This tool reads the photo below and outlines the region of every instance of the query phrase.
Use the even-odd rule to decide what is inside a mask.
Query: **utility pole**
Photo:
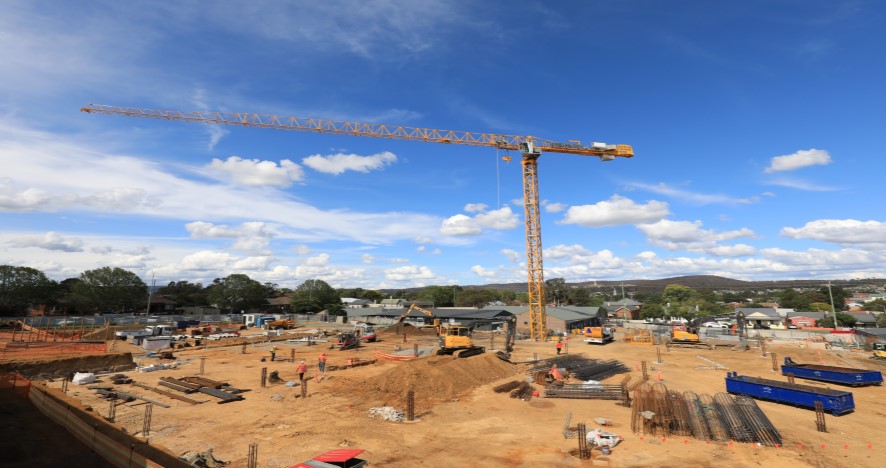
[[[835,309],[833,297],[831,289],[831,282],[829,281],[827,285],[829,294],[830,302],[832,310],[833,317],[834,323],[834,329],[836,332],[837,328],[837,317]]]
[[[145,315],[146,317],[150,315],[151,299],[154,287],[155,285],[154,272],[152,269],[151,274],[151,284],[148,288],[147,306]]]

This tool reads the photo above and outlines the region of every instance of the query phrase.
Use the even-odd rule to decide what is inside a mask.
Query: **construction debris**
[[[187,452],[180,457],[180,458],[193,466],[201,468],[213,468],[222,467],[227,465],[231,462],[222,461],[214,457],[212,448],[211,448],[204,452]]]
[[[534,376],[539,372],[545,371],[546,373],[553,365],[565,372],[565,377],[586,381],[592,380],[601,381],[614,375],[629,372],[629,368],[619,361],[615,360],[611,360],[603,361],[589,358],[583,353],[563,355],[543,360],[537,365],[529,369],[529,374]]]
[[[390,421],[401,422],[405,420],[404,413],[390,406],[383,407],[374,407],[369,409],[369,416],[375,418],[380,418],[384,420]]]

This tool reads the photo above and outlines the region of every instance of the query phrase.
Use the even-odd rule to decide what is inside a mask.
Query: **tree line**
[[[157,289],[156,295],[169,298],[179,307],[211,306],[232,312],[248,311],[266,306],[269,299],[287,297],[291,312],[303,314],[325,311],[333,315],[344,315],[343,297],[368,300],[376,304],[387,296],[403,300],[431,302],[436,307],[482,307],[490,304],[519,305],[528,303],[527,293],[510,290],[449,285],[430,285],[414,291],[398,290],[386,294],[381,291],[361,288],[335,289],[323,280],[308,279],[292,290],[273,283],[261,283],[243,274],[233,274],[223,278],[217,278],[207,285],[185,281],[174,281]],[[64,307],[69,314],[118,313],[141,311],[147,307],[148,287],[135,273],[119,268],[104,267],[85,271],[77,277],[57,282],[47,277],[42,271],[28,267],[0,265],[0,315],[25,315],[29,308],[41,305]],[[668,285],[661,294],[638,294],[632,298],[643,303],[641,317],[650,319],[670,317],[693,318],[732,314],[730,303],[740,303],[742,307],[762,307],[761,302],[777,302],[780,307],[803,311],[831,311],[831,294],[837,311],[845,311],[845,300],[852,294],[839,286],[799,291],[792,289],[766,294],[749,291],[719,293],[680,285]],[[618,302],[624,297],[618,292],[589,287],[570,286],[562,277],[545,280],[545,302],[550,305],[601,306],[606,302]],[[864,304],[867,310],[886,311],[886,301],[880,299]],[[837,321],[841,324],[854,321],[850,315],[837,313]],[[833,325],[833,317],[822,320],[821,326]]]

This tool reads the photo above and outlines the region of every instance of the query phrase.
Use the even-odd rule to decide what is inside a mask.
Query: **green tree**
[[[592,297],[589,292],[587,288],[581,287],[573,288],[569,291],[569,302],[574,305],[579,306],[591,306],[593,302]]]
[[[856,319],[851,315],[844,312],[839,312],[839,310],[836,314],[839,327],[853,327],[856,323]],[[834,326],[833,316],[829,314],[817,322],[818,327],[833,328]]]
[[[881,314],[877,315],[876,324],[878,328],[886,328],[886,313]]]
[[[665,289],[662,295],[662,302],[669,303],[676,305],[687,303],[697,295],[693,289],[686,286],[675,284],[665,286]]]
[[[641,308],[641,319],[662,319],[665,315],[665,311],[663,307],[659,304],[655,303],[645,303]]]
[[[806,296],[793,289],[787,289],[778,294],[778,301],[780,306],[784,308],[791,308],[797,311],[810,311],[809,306],[812,301]]]
[[[81,311],[92,310],[100,312],[109,311],[123,311],[147,306],[147,286],[135,273],[119,268],[102,267],[97,269],[84,271],[80,276],[78,282],[72,284],[72,299]]]
[[[208,305],[207,295],[208,291],[203,287],[201,283],[191,283],[187,281],[173,281],[166,286],[159,288],[157,294],[168,297],[177,303],[177,305],[185,307],[191,307],[201,305]]]
[[[324,281],[316,279],[309,279],[300,285],[292,292],[290,303],[294,312],[299,313],[315,313],[325,310],[339,310],[336,306],[341,306],[341,299],[337,291]]]
[[[463,288],[459,286],[440,286],[432,285],[424,288],[419,292],[417,296],[419,300],[433,302],[435,307],[454,307],[458,295],[462,294]]]
[[[384,297],[379,291],[375,290],[367,290],[362,293],[362,298],[372,301],[374,303],[379,303]]]
[[[553,278],[545,281],[545,299],[547,303],[553,303],[558,305],[564,302],[568,297],[568,292],[565,280],[564,278]]]
[[[828,303],[818,302],[814,302],[809,304],[810,311],[825,312],[831,312],[831,305]]]
[[[883,312],[886,311],[886,300],[882,299],[883,298],[879,298],[872,301],[866,302],[864,306],[866,310],[875,311],[879,311]],[[885,314],[880,314],[880,316],[884,316]]]
[[[490,303],[496,301],[497,294],[495,290],[487,289],[470,288],[462,291],[457,298],[456,307],[474,307],[481,308]]]
[[[236,312],[244,311],[259,307],[266,303],[268,291],[264,285],[243,274],[233,274],[223,279],[216,278],[208,288],[207,299],[210,303],[220,308]]]
[[[845,310],[846,306],[846,300],[853,296],[850,292],[839,286],[830,286],[830,295],[827,286],[819,288],[819,292],[823,300],[819,301],[830,304],[830,296],[832,293],[834,307],[836,311]]]
[[[755,302],[751,302],[747,303],[741,305],[742,308],[765,308],[763,305]]]
[[[1,313],[16,315],[24,315],[31,306],[55,302],[59,293],[59,288],[56,282],[47,278],[42,271],[28,267],[17,267],[3,264],[0,268],[0,309]]]

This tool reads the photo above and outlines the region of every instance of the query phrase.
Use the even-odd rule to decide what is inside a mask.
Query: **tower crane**
[[[543,152],[560,153],[599,157],[603,161],[610,161],[618,157],[632,157],[635,153],[630,145],[613,145],[595,142],[587,146],[576,140],[560,142],[528,136],[470,132],[347,121],[250,113],[228,112],[188,112],[173,110],[163,110],[90,104],[82,108],[82,112],[163,120],[169,120],[216,125],[223,125],[390,139],[449,144],[492,147],[503,150],[519,151],[522,155],[523,201],[525,222],[529,312],[530,316],[530,337],[535,340],[544,340],[547,336],[538,183],[538,159]]]

